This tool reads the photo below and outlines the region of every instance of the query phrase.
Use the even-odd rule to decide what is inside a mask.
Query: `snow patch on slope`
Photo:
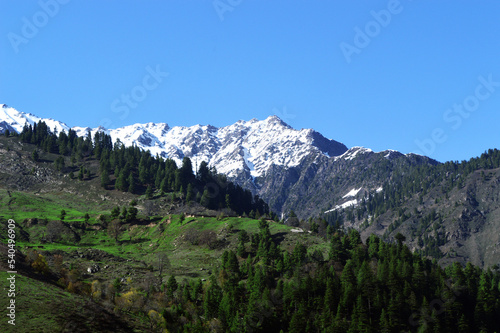
[[[357,199],[353,199],[339,205],[337,205],[332,209],[328,210],[324,212],[325,214],[339,209],[344,209],[349,207],[358,205],[358,201]]]
[[[353,189],[343,196],[343,198],[352,197],[357,195],[362,188],[361,187],[358,189]]]
[[[337,157],[335,158],[337,159],[352,160],[359,154],[363,154],[370,153],[374,152],[372,150],[368,148],[360,147],[357,146],[350,149],[343,154]]]

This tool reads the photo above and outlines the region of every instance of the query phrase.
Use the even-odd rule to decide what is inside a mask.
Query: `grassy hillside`
[[[238,234],[242,229],[251,235],[259,232],[259,221],[251,218],[194,216],[182,213],[151,217],[140,214],[131,221],[110,218],[111,204],[107,200],[94,206],[76,199],[70,193],[52,193],[38,194],[1,189],[0,194],[0,219],[2,223],[1,241],[6,242],[6,220],[12,218],[17,222],[16,235],[17,247],[24,255],[19,254],[18,262],[22,262],[16,283],[18,289],[17,326],[15,332],[32,332],[35,326],[42,332],[66,331],[77,332],[72,328],[77,327],[82,331],[120,331],[112,329],[109,322],[125,331],[142,331],[150,326],[150,319],[142,312],[136,313],[150,291],[159,289],[166,284],[169,276],[175,276],[178,281],[185,284],[208,280],[214,270],[220,266],[223,253],[228,250],[237,251]],[[293,232],[291,227],[275,222],[270,222],[271,237],[285,249],[291,250],[298,241],[307,244],[310,252],[318,249],[326,255],[328,249],[322,238],[306,232]],[[135,305],[124,305],[119,300],[119,296],[130,292],[137,293]],[[38,255],[42,255],[47,264],[46,269],[34,269],[34,264]],[[114,222],[119,222],[118,237],[110,236],[109,225]],[[52,226],[56,221],[60,221],[60,212],[64,209],[67,213],[60,225]],[[51,229],[62,237],[50,241],[48,237]],[[2,321],[3,330],[12,328]],[[2,263],[8,261],[3,250]],[[83,217],[86,213],[91,215],[87,222]],[[89,273],[88,268],[96,268],[95,272]],[[2,278],[6,278],[6,273],[2,273]]]
[[[16,287],[18,291],[16,297],[16,323],[15,328],[4,320],[0,321],[0,331],[5,332],[38,332],[42,333],[63,332],[130,332],[134,331],[131,325],[135,326],[137,332],[148,327],[142,319],[128,318],[124,320],[114,313],[85,297],[67,292],[58,286],[19,274],[16,279]],[[9,301],[2,292],[1,303],[5,305]],[[7,272],[1,271],[0,278],[4,281],[8,276]]]

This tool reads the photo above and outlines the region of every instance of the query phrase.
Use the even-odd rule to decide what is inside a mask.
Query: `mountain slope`
[[[489,267],[500,264],[500,186],[500,150],[489,150],[480,157],[459,163],[452,162],[436,165],[423,165],[413,167],[402,165],[392,171],[392,175],[384,183],[379,192],[368,192],[360,191],[341,200],[349,200],[356,204],[325,213],[325,217],[330,220],[341,219],[345,227],[359,229],[364,239],[373,233],[381,236],[390,241],[395,241],[395,236],[399,233],[406,237],[406,243],[412,250],[437,259],[444,265],[454,262],[466,263],[470,262],[482,267]]]
[[[137,124],[114,130],[74,128],[80,136],[103,130],[129,146],[136,145],[178,159],[187,156],[192,158],[194,169],[204,160],[228,175],[230,179],[251,190],[269,204],[270,208],[291,224],[309,227],[302,219],[318,216],[324,217],[328,222],[360,230],[364,239],[374,232],[390,241],[399,233],[403,234],[412,250],[440,259],[442,263],[471,261],[480,266],[486,267],[500,263],[499,237],[500,195],[500,154],[494,150],[480,158],[461,163],[439,163],[427,157],[388,150],[377,153],[362,147],[347,148],[339,143],[325,138],[312,130],[294,130],[276,117],[270,117],[264,121],[252,120],[220,128],[210,126],[170,127],[166,124]],[[1,151],[5,156],[0,179],[11,188],[28,189],[64,188],[63,179],[40,164],[21,158],[20,151],[32,152],[33,148],[5,137],[6,142]],[[22,128],[21,124],[39,119],[3,106],[3,123],[13,129]],[[287,219],[292,209],[299,218]],[[97,175],[99,168],[96,164],[92,172]],[[54,162],[58,156],[54,155],[48,159]]]
[[[264,177],[255,179],[261,197],[269,204],[270,208],[278,212],[282,212],[285,218],[292,209],[301,218],[322,215],[325,211],[334,210],[338,206],[351,206],[356,198],[351,196],[345,196],[351,191],[357,189],[360,195],[377,192],[393,175],[396,171],[413,166],[430,165],[437,165],[436,161],[423,156],[412,154],[404,155],[394,151],[383,151],[377,153],[363,147],[353,147],[340,156],[329,158],[325,156],[309,156],[303,160],[300,166],[291,168],[286,168],[279,166],[273,166]]]

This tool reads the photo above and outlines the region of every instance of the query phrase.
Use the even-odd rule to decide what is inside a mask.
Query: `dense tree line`
[[[283,252],[271,245],[265,245],[266,229],[265,224],[261,228],[259,245],[248,256],[246,261],[238,265],[234,253],[229,252],[222,259],[222,269],[212,278],[209,290],[216,290],[215,296],[205,297],[203,312],[207,319],[216,317],[225,331],[256,331],[321,332],[325,331],[346,332],[398,332],[402,330],[429,332],[483,332],[498,330],[500,326],[495,319],[500,313],[500,274],[490,271],[481,271],[469,264],[465,269],[456,263],[445,270],[427,260],[413,254],[400,242],[396,245],[386,244],[373,235],[362,245],[358,232],[352,230],[349,234],[335,233],[332,238],[328,262],[323,260],[321,253],[308,253],[303,245],[297,244],[291,253]],[[204,327],[201,322],[197,327]]]
[[[397,237],[398,244],[388,244],[373,235],[363,244],[357,231],[353,230],[346,234],[340,231],[334,232],[330,238],[330,250],[326,259],[320,251],[310,251],[301,243],[296,244],[291,252],[283,251],[270,234],[268,221],[260,220],[258,233],[249,235],[243,230],[239,231],[238,254],[229,249],[223,253],[219,267],[215,269],[209,281],[178,282],[175,277],[171,277],[163,288],[167,296],[164,304],[153,308],[160,318],[156,322],[159,328],[164,326],[173,332],[349,332],[491,332],[500,330],[500,325],[496,319],[500,314],[500,273],[491,270],[483,271],[469,264],[464,268],[457,263],[445,269],[430,261],[412,253],[403,243],[404,237]],[[154,297],[161,298],[159,293]]]
[[[102,187],[106,189],[113,189],[136,194],[143,194],[150,198],[155,193],[163,194],[171,192],[180,192],[187,202],[195,201],[207,208],[214,210],[228,208],[239,214],[246,214],[253,216],[271,215],[268,205],[259,197],[227,180],[226,176],[219,174],[205,162],[201,163],[195,175],[191,161],[188,157],[184,157],[180,168],[172,159],[164,159],[158,156],[152,156],[150,152],[142,150],[136,146],[125,147],[119,140],[113,144],[110,136],[102,132],[96,132],[93,138],[90,133],[85,137],[78,137],[75,131],[70,129],[67,133],[63,131],[58,134],[50,130],[46,124],[40,121],[32,126],[26,124],[20,136],[22,142],[34,144],[46,152],[60,155],[54,162],[57,169],[62,171],[67,169],[65,163],[64,156],[69,156],[72,164],[80,163],[77,178],[81,180],[91,179],[91,171],[82,163],[93,159],[99,162],[99,175]],[[38,152],[34,151],[34,161],[39,159]],[[70,175],[74,175],[72,169]]]

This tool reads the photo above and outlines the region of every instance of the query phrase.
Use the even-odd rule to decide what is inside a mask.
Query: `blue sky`
[[[394,1],[252,1],[248,0],[168,1],[85,1],[71,0],[12,1],[0,0],[0,101],[22,111],[63,121],[69,125],[114,128],[139,122],[165,122],[172,126],[202,124],[225,126],[240,120],[263,119],[275,113],[295,128],[314,128],[327,137],[342,142],[348,146],[364,146],[374,150],[395,149],[404,153],[419,152],[441,161],[470,159],[490,148],[500,148],[500,19],[500,3],[496,1],[473,2],[408,0]]]

